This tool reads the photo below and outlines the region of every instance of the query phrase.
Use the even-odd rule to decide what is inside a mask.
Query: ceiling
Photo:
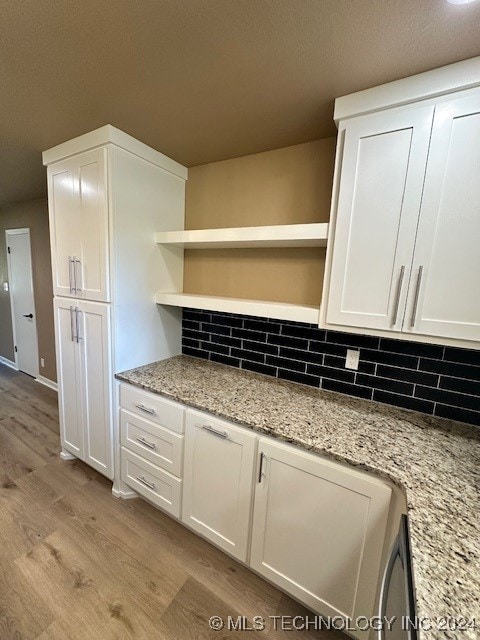
[[[333,98],[480,54],[480,1],[472,5],[454,6],[443,0],[128,0],[36,1],[2,0],[0,27],[0,204],[44,196],[45,192],[45,171],[41,164],[41,151],[109,122],[186,165],[191,166],[334,135]]]

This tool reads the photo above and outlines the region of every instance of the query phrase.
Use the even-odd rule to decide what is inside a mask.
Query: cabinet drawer
[[[181,434],[184,430],[184,411],[183,407],[160,396],[137,388],[130,385],[122,384],[120,392],[120,403],[122,408],[126,409],[130,412],[148,419],[164,427]]]
[[[179,518],[181,510],[181,493],[182,481],[132,452],[122,446],[121,453],[121,470],[122,480],[139,494],[146,498],[156,505],[175,517]]]
[[[122,409],[120,413],[121,433],[121,444],[125,447],[176,476],[181,476],[182,470],[184,437]]]

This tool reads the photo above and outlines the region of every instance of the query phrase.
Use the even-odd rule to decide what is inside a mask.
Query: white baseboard
[[[58,392],[58,384],[45,377],[39,375],[35,380],[40,383],[52,389],[57,392]]]
[[[18,367],[17,367],[16,363],[2,356],[0,356],[0,364],[3,364],[8,367],[17,371],[18,371]]]
[[[127,491],[119,489],[112,487],[112,495],[116,498],[120,498],[128,500],[130,499],[137,498],[138,496],[137,492],[131,491]]]
[[[62,460],[64,461],[68,461],[75,460],[76,458],[76,456],[75,456],[66,450],[62,448],[62,449],[59,455]]]

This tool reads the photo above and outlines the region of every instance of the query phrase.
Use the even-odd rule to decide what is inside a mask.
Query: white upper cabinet
[[[327,322],[332,324],[397,331],[401,330],[412,258],[434,110],[433,106],[398,108],[389,112],[358,117],[346,123],[339,187],[337,214],[327,313]]]
[[[478,245],[480,232],[480,59],[474,59],[336,99],[335,118],[340,127],[332,203],[331,242],[327,252],[324,289],[326,293],[321,312],[321,326],[380,335],[395,335],[416,340],[480,348],[480,252]]]
[[[78,229],[78,213],[76,204],[75,167],[75,159],[69,159],[58,163],[48,168],[50,228],[51,238],[53,285],[55,295],[74,297],[75,293],[73,266],[74,256],[81,254],[81,241]]]
[[[110,301],[108,266],[109,262],[108,249],[108,205],[106,167],[106,149],[95,149],[74,156],[56,163],[48,167],[50,225],[51,227],[54,294],[96,301]]]
[[[480,341],[480,96],[480,92],[467,97],[454,99],[439,104],[436,108],[421,211],[418,229],[404,330],[422,334]]]

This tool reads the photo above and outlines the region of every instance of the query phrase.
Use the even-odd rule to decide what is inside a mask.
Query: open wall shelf
[[[161,245],[181,247],[193,249],[224,248],[258,248],[263,247],[267,248],[286,247],[325,247],[328,239],[328,223],[313,223],[309,224],[300,224],[214,229],[156,232],[156,242]]]
[[[167,305],[179,307],[200,309],[257,316],[261,317],[295,321],[315,324],[319,323],[319,307],[298,305],[286,303],[207,296],[185,293],[159,293],[155,296],[157,304]]]

